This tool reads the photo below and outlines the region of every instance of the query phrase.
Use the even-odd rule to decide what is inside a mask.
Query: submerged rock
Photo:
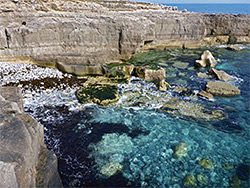
[[[224,71],[220,70],[217,70],[213,68],[210,68],[212,69],[208,69],[210,70],[208,71],[210,75],[211,75],[217,79],[218,80],[228,81],[228,80],[232,79],[232,77]]]
[[[190,89],[179,86],[175,86],[175,89],[174,87],[173,91],[178,93],[184,96],[191,96],[193,93]]]
[[[119,63],[109,63],[111,64],[107,64],[107,66],[104,66],[105,71],[105,75],[107,75],[109,77],[122,77],[129,78],[134,69],[134,65],[133,64]]]
[[[206,50],[206,52],[205,50],[201,56],[201,59],[200,60],[196,60],[194,66],[198,68],[201,67],[215,67],[216,63],[217,63],[215,59],[211,53],[210,51]]]
[[[231,179],[230,184],[233,188],[237,188],[242,187],[242,185],[241,181],[237,175],[235,175],[232,177],[232,181]]]
[[[229,97],[232,96],[236,96],[240,94],[240,90],[236,87],[229,83],[224,82],[220,81],[209,81],[208,83],[207,81],[206,88],[206,92],[210,93],[214,95],[221,96]]]
[[[205,158],[199,161],[199,165],[200,165],[206,169],[213,170],[214,169],[214,165],[210,159]]]
[[[174,152],[173,155],[175,158],[179,158],[187,156],[187,147],[186,143],[180,142],[182,143],[180,143],[174,148]]]
[[[197,76],[201,78],[209,78],[210,76],[205,73],[200,72],[196,74],[198,75]]]
[[[198,176],[197,174],[197,179],[200,184],[204,185],[208,185],[208,180],[207,176],[206,176],[203,174],[199,174]]]
[[[183,185],[186,187],[193,188],[197,187],[197,183],[198,183],[194,175],[189,174],[185,176],[183,180]]]
[[[135,72],[135,73],[138,77],[143,79],[147,81],[158,81],[165,80],[166,77],[166,73],[164,69],[160,67],[153,65],[155,66],[142,66],[136,67]]]
[[[123,166],[121,164],[112,162],[110,163],[109,163],[102,167],[100,171],[102,174],[108,177],[112,176],[116,174],[120,171],[122,170]]]
[[[191,103],[187,101],[181,100],[174,97],[172,97],[165,103],[163,105],[161,109],[162,110],[168,113],[176,115],[183,115],[192,118],[207,120],[221,120],[226,118],[226,116],[221,110],[211,109],[210,109],[203,105],[199,104]]]

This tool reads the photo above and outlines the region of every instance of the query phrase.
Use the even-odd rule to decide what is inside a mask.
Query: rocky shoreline
[[[143,3],[137,3],[125,1],[120,2],[98,1],[77,1],[39,0],[35,1],[11,0],[0,0],[0,61],[14,64],[27,63],[56,68],[62,72],[71,73],[75,76],[52,71],[47,74],[30,79],[30,74],[25,77],[25,73],[30,72],[36,69],[37,65],[29,65],[24,68],[17,67],[16,74],[3,70],[1,77],[8,77],[9,81],[1,83],[0,90],[0,176],[4,181],[0,181],[0,187],[62,187],[61,181],[57,169],[57,159],[53,152],[49,151],[44,143],[44,129],[34,118],[24,112],[22,98],[30,99],[51,93],[51,88],[57,87],[59,91],[68,89],[66,93],[59,94],[63,105],[67,104],[73,108],[81,108],[76,98],[72,99],[75,91],[79,101],[83,103],[94,103],[100,105],[110,105],[121,102],[118,86],[128,82],[131,74],[152,83],[153,87],[163,92],[150,100],[160,101],[160,110],[173,115],[205,120],[221,120],[227,118],[226,114],[221,110],[207,108],[206,106],[182,100],[164,93],[172,86],[166,82],[166,70],[158,64],[148,64],[136,59],[130,59],[133,55],[142,52],[172,48],[184,49],[225,44],[250,44],[249,28],[250,22],[250,15],[208,14],[180,11],[173,7]],[[236,96],[240,94],[240,90],[226,81],[230,80],[231,76],[223,71],[215,69],[216,59],[206,50],[194,64],[196,68],[211,67],[207,74],[203,73],[199,75],[219,80],[207,82],[206,88],[198,93],[199,96],[213,100],[213,96]],[[132,101],[129,105],[145,105],[148,99],[140,95],[140,91],[136,92],[123,93],[123,97]],[[175,87],[170,90],[183,96],[196,97],[188,88]],[[187,66],[175,61],[175,66],[180,68]],[[230,45],[227,50],[240,50]],[[22,95],[19,88],[25,87]],[[20,74],[24,79],[18,80]],[[102,172],[108,173],[103,167]],[[36,88],[29,88],[30,84]],[[67,94],[71,101],[68,101]]]

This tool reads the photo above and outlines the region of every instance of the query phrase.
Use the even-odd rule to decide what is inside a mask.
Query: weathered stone
[[[213,99],[213,95],[212,94],[205,91],[200,91],[197,95],[208,99],[211,100]]]
[[[165,91],[171,88],[170,84],[169,84],[164,80],[159,80],[161,81],[157,81],[156,84],[157,89],[161,91]]]
[[[239,46],[238,46],[233,45],[229,46],[226,48],[227,50],[238,51],[242,50],[243,48]]]
[[[132,64],[124,64],[112,63],[105,66],[104,65],[105,75],[107,75],[109,77],[122,77],[129,78],[134,69],[134,65]]]
[[[123,166],[121,164],[112,162],[110,163],[109,163],[102,167],[100,171],[102,174],[108,177],[115,175],[117,173],[122,170]]]
[[[180,69],[184,69],[188,67],[189,65],[189,63],[181,62],[177,61],[179,62],[176,62],[172,65],[175,67]]]
[[[214,169],[214,165],[210,159],[207,159],[205,158],[199,161],[199,166],[200,164],[203,168],[207,169],[212,170]]]
[[[100,65],[87,65],[71,64],[65,63],[59,62],[61,63],[57,63],[56,66],[60,71],[65,72],[76,75],[80,76],[87,75],[104,75],[104,70],[102,66]]]
[[[211,109],[207,108],[207,107],[200,104],[193,103],[175,98],[176,97],[172,97],[166,102],[165,102],[161,108],[161,110],[170,114],[177,115],[183,115],[187,117],[199,119],[208,120],[221,120],[226,118],[226,116],[221,110]]]
[[[0,114],[0,161],[13,165],[14,172],[15,173],[9,176],[11,184],[14,188],[16,183],[18,187],[36,187],[37,180],[38,170],[38,165],[40,162],[39,156],[41,153],[41,147],[48,151],[44,143],[44,138],[43,127],[34,119],[30,115],[23,113],[23,111],[19,109],[19,113],[5,114]],[[0,89],[1,94],[9,101],[8,102],[16,104],[16,108],[22,108],[22,104],[20,104],[22,98],[20,94],[20,89],[11,87],[4,87]],[[48,165],[48,170],[45,172],[47,180],[45,181],[52,182],[48,184],[44,184],[45,187],[49,187],[49,185],[55,185],[61,187],[61,182],[57,171],[57,167],[50,164],[45,164],[45,166]],[[0,185],[4,184],[5,174],[1,174],[2,170],[0,172]],[[52,155],[53,160],[57,163],[56,155]],[[4,106],[0,105],[0,112],[4,111],[3,110]],[[14,176],[14,174],[16,177],[16,182]],[[8,169],[11,170],[12,166]],[[59,178],[55,178],[56,175]],[[7,101],[4,99],[5,103]]]
[[[197,183],[198,183],[196,179],[193,175],[189,174],[185,176],[183,180],[183,185],[186,187],[193,188],[197,187]]]
[[[141,67],[136,67],[135,72],[138,77],[143,79],[147,81],[156,81],[165,80],[166,76],[166,73],[164,69],[160,67],[155,66],[152,68],[149,66],[139,66]]]
[[[173,91],[185,96],[189,96],[193,94],[193,93],[190,89],[179,86],[175,86],[175,89],[174,87]]]
[[[209,81],[211,82],[207,82],[206,87],[206,92],[213,94],[213,95],[229,97],[232,96],[236,96],[240,94],[240,90],[231,84],[224,82],[219,81],[213,82],[215,81]]]
[[[174,148],[174,152],[173,155],[175,158],[179,158],[187,156],[187,147],[186,143],[180,142],[182,143],[180,143]]]
[[[210,51],[206,50],[206,52],[205,50],[201,56],[201,59],[200,60],[196,60],[194,66],[199,68],[200,67],[215,67],[216,63],[217,63],[215,59],[211,53]]]
[[[208,69],[210,70],[208,71],[210,75],[211,75],[217,79],[218,80],[228,81],[229,80],[233,78],[228,74],[225,72],[221,70],[217,70],[213,68],[210,68],[212,69]]]
[[[18,186],[15,172],[14,167],[15,166],[8,163],[5,163],[1,161],[0,162],[0,187],[3,188],[18,188]]]

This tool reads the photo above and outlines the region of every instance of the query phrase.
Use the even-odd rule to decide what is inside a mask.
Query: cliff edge
[[[42,65],[55,66],[63,64],[97,65],[117,61],[125,61],[129,59],[131,55],[139,51],[162,49],[171,47],[186,48],[238,43],[250,44],[250,15],[214,14],[197,13],[185,11],[177,11],[176,9],[161,5],[123,1],[104,1],[76,0],[72,1],[62,0],[1,0],[0,11],[0,60],[5,61],[32,61]]]
[[[15,87],[1,87],[0,90],[0,181],[0,187],[6,188],[10,188],[47,187],[62,187],[61,181],[57,169],[57,159],[53,152],[49,151],[44,143],[44,136],[43,127],[33,118],[29,115],[24,113],[23,108],[22,97],[20,89]]]

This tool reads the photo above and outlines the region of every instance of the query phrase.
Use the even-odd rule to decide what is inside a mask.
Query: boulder
[[[158,90],[163,91],[165,91],[171,88],[171,85],[169,84],[164,80],[159,80],[161,81],[157,81],[155,84]]]
[[[136,67],[135,72],[136,76],[143,79],[147,81],[158,81],[165,80],[166,76],[166,73],[164,69],[160,67],[156,66],[138,66],[140,67]]]
[[[225,72],[221,70],[217,70],[213,68],[209,69],[208,73],[214,77],[218,80],[228,81],[229,80],[233,78],[228,74]]]
[[[213,99],[213,95],[212,94],[205,91],[200,91],[197,95],[201,97],[208,98],[206,99],[212,100]]]
[[[194,66],[198,68],[203,67],[215,67],[216,63],[217,63],[215,59],[211,53],[210,51],[206,50],[206,52],[205,50],[201,56],[201,59],[200,60],[196,60]]]
[[[174,152],[173,155],[175,158],[179,158],[187,156],[187,147],[186,143],[180,142],[182,143],[180,143],[174,148]]]
[[[120,77],[129,78],[134,69],[134,65],[133,64],[117,63],[111,63],[104,66],[103,66],[105,71],[105,75],[107,75],[109,77],[118,77],[116,76]]]
[[[236,87],[229,83],[224,82],[220,81],[209,81],[211,82],[207,82],[206,87],[206,92],[211,93],[212,95],[228,97],[232,96],[236,96],[240,94],[240,90]]]
[[[15,171],[14,169],[14,165],[13,165],[9,163],[5,163],[1,161],[0,162],[0,187],[3,188],[18,188],[18,187]]]

